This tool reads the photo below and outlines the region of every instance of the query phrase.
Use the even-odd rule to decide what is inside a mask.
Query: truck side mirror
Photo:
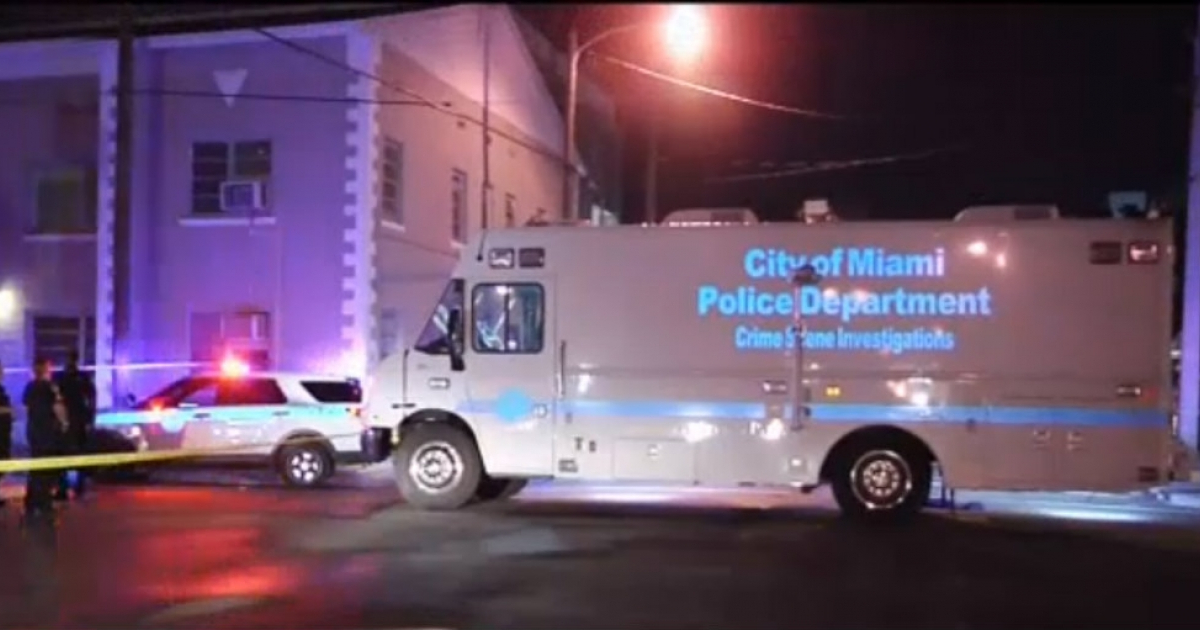
[[[793,285],[798,287],[818,285],[823,279],[811,264],[806,264],[796,269],[792,279]]]
[[[465,369],[465,363],[463,357],[460,335],[462,315],[462,310],[455,308],[448,313],[447,322],[448,352],[451,364],[451,371],[460,372]]]
[[[135,395],[131,392],[126,392],[124,396],[123,401],[126,407],[132,407],[136,405],[137,401]]]

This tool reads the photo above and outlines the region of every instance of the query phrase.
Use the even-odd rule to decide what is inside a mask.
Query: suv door
[[[279,440],[283,439],[289,415],[289,409],[286,396],[274,379],[257,377],[221,378],[217,386],[217,400],[218,412],[214,417],[210,439],[215,448],[230,449],[229,455],[236,456],[270,454]]]
[[[147,442],[150,450],[165,450],[181,448],[196,448],[194,439],[189,437],[197,428],[196,423],[204,423],[216,406],[216,380],[208,377],[189,377],[180,381],[172,387],[169,395],[163,399],[158,399],[148,412],[153,420],[147,427],[155,427],[147,430]],[[204,429],[200,426],[200,434],[205,433]]]

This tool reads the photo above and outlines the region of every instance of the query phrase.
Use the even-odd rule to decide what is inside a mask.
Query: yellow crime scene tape
[[[225,448],[191,449],[177,449],[157,451],[144,451],[128,453],[105,453],[8,460],[0,460],[0,473],[27,472],[50,470],[66,470],[145,463],[150,463],[188,459],[197,459],[217,455],[228,455],[246,451],[326,441],[350,437],[358,437],[360,433],[314,436],[301,436],[271,443],[248,444]]]

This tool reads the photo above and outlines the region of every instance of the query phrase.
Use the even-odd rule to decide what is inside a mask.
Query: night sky
[[[1189,123],[1189,90],[1195,10],[1192,6],[1091,7],[1079,6],[726,5],[709,7],[712,47],[688,67],[674,67],[651,31],[613,38],[596,51],[752,98],[845,116],[841,121],[816,120],[766,111],[661,84],[595,59],[584,69],[618,94],[625,129],[627,208],[639,213],[643,203],[646,121],[656,108],[662,118],[659,210],[683,207],[749,206],[765,218],[789,218],[806,198],[826,198],[848,215],[876,218],[941,218],[978,203],[1054,203],[1071,215],[1105,214],[1107,191],[1144,190],[1177,206],[1183,200]],[[583,39],[612,25],[660,17],[662,5],[523,7],[523,13],[561,44],[573,12]],[[780,170],[785,163],[855,160],[939,149],[955,150],[918,160],[735,183],[712,182],[715,177]]]

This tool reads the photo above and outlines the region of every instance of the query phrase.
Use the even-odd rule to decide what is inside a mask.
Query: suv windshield
[[[438,304],[425,325],[415,344],[414,349],[425,354],[442,355],[449,353],[449,347],[450,337],[447,333],[447,324],[450,311],[457,309],[461,313],[463,306],[463,281],[459,279],[453,279],[448,284]],[[455,336],[461,339],[461,333]]]

